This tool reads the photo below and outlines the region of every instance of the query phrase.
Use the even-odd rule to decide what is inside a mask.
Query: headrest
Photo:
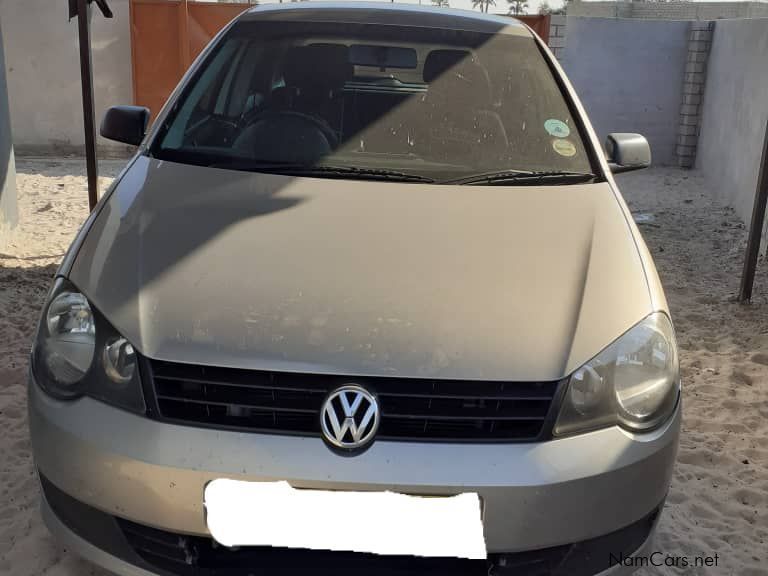
[[[442,88],[449,91],[452,96],[458,100],[470,99],[483,105],[489,105],[491,101],[491,86],[487,71],[474,57],[470,51],[440,49],[430,52],[424,64],[423,78],[426,83],[433,83],[436,79]],[[448,76],[442,76],[448,72]]]
[[[457,50],[442,49],[431,51],[425,60],[423,71],[423,79],[425,83],[430,83],[450,69],[464,61],[473,61],[471,52],[467,51]]]
[[[338,44],[313,44],[306,46],[299,46],[290,48],[286,55],[283,66],[283,72],[286,85],[301,87],[316,85],[331,88],[340,86],[352,75],[353,67],[349,62],[349,50],[347,46]]]

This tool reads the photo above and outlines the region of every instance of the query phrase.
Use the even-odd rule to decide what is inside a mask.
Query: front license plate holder
[[[386,555],[409,555],[427,557],[452,557],[484,560],[487,555],[483,533],[480,498],[477,493],[467,492],[455,496],[437,497],[414,496],[389,492],[362,492],[295,489],[286,482],[252,482],[217,478],[206,485],[204,496],[207,526],[213,538],[224,546],[264,546],[372,553]]]

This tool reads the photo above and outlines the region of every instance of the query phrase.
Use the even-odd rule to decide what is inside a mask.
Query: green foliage
[[[472,0],[472,4],[473,8],[479,8],[481,12],[487,13],[489,6],[496,6],[496,0]]]
[[[538,13],[542,15],[552,14],[550,15],[565,14],[566,12],[566,7],[569,1],[570,0],[564,0],[564,4],[557,8],[553,8],[551,4],[547,0],[543,0],[540,5]]]
[[[528,8],[528,4],[526,0],[507,0],[509,7],[509,14],[513,15],[517,15],[524,14]]]

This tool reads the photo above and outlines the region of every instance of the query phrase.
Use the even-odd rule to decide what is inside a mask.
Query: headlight
[[[555,428],[555,435],[562,436],[618,424],[632,431],[650,430],[663,424],[673,413],[679,393],[679,371],[677,347],[671,322],[666,314],[654,313],[627,332],[593,359],[574,372],[570,379]]]
[[[63,279],[57,279],[43,313],[32,354],[32,364],[37,382],[50,395],[63,400],[72,400],[87,395],[136,412],[145,412],[145,406],[141,386],[136,354],[131,344],[117,332],[101,314],[92,307],[85,296]]]
[[[52,299],[45,312],[38,336],[37,349],[37,357],[40,376],[50,385],[46,388],[53,394],[61,398],[73,398],[82,394],[81,382],[89,370],[93,360],[95,348],[95,324],[93,314],[87,299],[80,293],[70,289],[59,283]]]

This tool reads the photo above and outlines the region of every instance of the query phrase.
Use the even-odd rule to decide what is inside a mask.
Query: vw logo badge
[[[372,393],[358,385],[346,385],[331,392],[323,404],[320,415],[322,435],[333,446],[347,450],[361,449],[369,444],[373,439],[378,429],[380,418],[379,406],[376,398]]]

